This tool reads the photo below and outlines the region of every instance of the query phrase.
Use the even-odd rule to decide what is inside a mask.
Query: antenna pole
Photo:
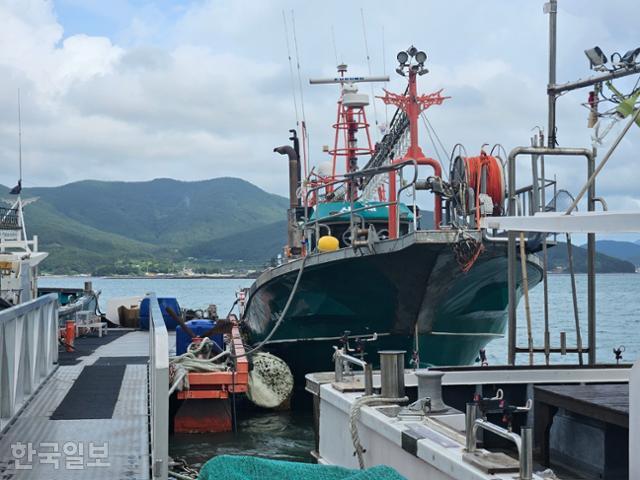
[[[21,106],[20,93],[20,89],[18,89],[18,128],[19,150],[19,180],[20,186],[22,181],[22,161],[21,132]]]
[[[551,0],[544,5],[544,12],[549,14],[549,74],[548,87],[556,85],[556,61],[557,39],[557,0]],[[548,89],[548,148],[555,148],[557,143],[556,138],[556,102],[557,98],[556,93]]]

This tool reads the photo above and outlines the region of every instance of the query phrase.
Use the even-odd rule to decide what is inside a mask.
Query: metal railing
[[[0,207],[0,228],[5,229],[20,229],[21,227],[19,220],[18,210],[14,208]]]
[[[475,403],[467,403],[466,408],[465,421],[466,433],[466,450],[470,453],[475,453],[477,446],[477,430],[480,428],[513,442],[517,448],[519,459],[519,480],[531,480],[533,469],[533,450],[532,431],[531,427],[525,426],[521,427],[521,434],[519,435],[492,423],[484,419],[477,418],[478,405]]]
[[[50,294],[31,301],[0,311],[0,427],[3,428],[7,425],[54,370],[58,359],[58,308],[57,295]]]
[[[349,364],[359,366],[363,369],[365,395],[369,396],[373,394],[373,387],[372,366],[368,363],[345,353],[339,349],[335,351],[334,360],[335,382],[342,382],[344,379],[344,374],[345,366]]]
[[[169,355],[168,334],[157,298],[155,293],[150,293],[146,295],[149,300],[149,352],[150,356],[149,367],[149,398],[150,420],[150,439],[151,467],[152,477],[164,480],[168,478],[169,402]]]
[[[416,161],[412,160],[407,161],[393,165],[386,165],[366,170],[361,170],[354,172],[344,174],[344,178],[313,187],[307,190],[304,199],[304,214],[302,227],[303,235],[306,239],[309,245],[311,245],[311,235],[316,234],[316,241],[320,235],[319,228],[328,228],[331,235],[331,228],[321,223],[344,217],[348,215],[350,224],[349,230],[352,232],[357,223],[365,223],[361,213],[366,211],[383,207],[388,208],[391,206],[400,204],[400,196],[403,191],[409,188],[415,188],[418,177],[418,165]],[[345,211],[335,212],[323,217],[317,217],[312,220],[309,217],[309,200],[311,195],[326,187],[345,183],[350,180],[359,179],[370,179],[376,176],[386,174],[392,171],[399,171],[408,166],[414,166],[414,171],[413,178],[398,190],[396,198],[387,202],[378,202],[374,204],[367,204],[366,201],[350,198],[350,204],[349,211]],[[400,209],[397,209],[396,225],[400,226]],[[355,208],[354,204],[357,200],[366,204],[361,207]]]

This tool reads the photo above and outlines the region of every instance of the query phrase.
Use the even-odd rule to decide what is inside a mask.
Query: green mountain
[[[631,262],[636,266],[640,266],[640,244],[632,242],[624,241],[603,240],[599,240],[595,242],[597,251],[605,254],[614,257]]]
[[[42,266],[42,271],[52,273],[84,273],[105,274],[179,270],[184,266],[203,265],[200,259],[187,259],[206,247],[213,250],[204,252],[208,260],[252,260],[262,264],[281,249],[286,233],[284,218],[288,203],[286,199],[266,192],[248,182],[234,178],[219,178],[203,181],[185,182],[168,179],[158,179],[146,182],[117,182],[83,181],[57,187],[24,188],[22,198],[39,197],[38,201],[24,208],[28,236],[39,235],[40,249],[51,253]],[[263,239],[252,249],[252,233]],[[0,195],[8,199],[8,189],[0,185]],[[278,246],[274,252],[267,249]]]
[[[39,235],[40,249],[51,253],[42,266],[42,272],[63,274],[90,273],[99,275],[141,273],[149,271],[176,272],[186,267],[205,272],[212,272],[241,261],[253,266],[260,266],[279,253],[286,242],[286,199],[266,192],[248,182],[235,178],[219,178],[204,181],[188,182],[162,178],[145,182],[123,182],[83,181],[57,187],[26,188],[22,198],[39,197],[38,201],[27,206],[25,212],[28,236]],[[598,241],[598,272],[633,272],[640,261],[640,245],[628,242]],[[567,268],[566,244],[549,249],[549,268],[562,270]],[[576,272],[586,272],[586,250],[575,245],[574,252]],[[422,227],[432,226],[432,211],[422,211]],[[8,198],[8,188],[0,185],[0,196]]]
[[[203,260],[226,260],[230,261],[242,259],[252,261],[263,262],[283,251],[283,247],[287,244],[287,222],[284,220],[262,226],[240,233],[233,234],[217,240],[197,243],[182,250],[185,255]]]
[[[146,182],[117,182],[83,181],[57,187],[28,189],[24,193],[37,196],[67,217],[103,231],[124,236],[130,239],[162,246],[188,243],[213,239],[244,231],[255,226],[271,223],[283,219],[287,205],[286,198],[267,193],[246,181],[234,178],[218,178],[211,180],[188,182],[166,179],[158,179]]]
[[[635,265],[631,262],[610,256],[600,252],[596,251],[596,273],[635,273]],[[568,272],[568,263],[567,244],[563,242],[558,242],[556,246],[548,249],[548,269],[559,271]],[[573,247],[574,269],[576,273],[587,273],[587,252],[586,248],[574,245]]]

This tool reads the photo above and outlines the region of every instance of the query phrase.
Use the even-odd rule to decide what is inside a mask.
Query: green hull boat
[[[360,342],[368,360],[376,363],[376,351],[388,349],[406,350],[407,367],[417,360],[420,366],[466,365],[474,363],[482,349],[493,339],[503,336],[506,327],[508,298],[506,244],[484,241],[484,250],[468,273],[461,271],[451,247],[456,233],[451,231],[418,231],[394,240],[385,240],[375,244],[375,252],[365,249],[342,249],[332,252],[312,254],[307,259],[290,307],[280,326],[266,343],[265,348],[286,361],[298,380],[309,372],[331,370],[333,346],[340,347],[347,331],[353,347],[359,338],[376,340]],[[245,309],[244,324],[252,344],[259,344],[270,334],[282,312],[298,275],[302,260],[298,259],[267,271],[258,278],[250,290]],[[530,255],[526,261],[530,289],[542,279],[542,271],[536,256]]]

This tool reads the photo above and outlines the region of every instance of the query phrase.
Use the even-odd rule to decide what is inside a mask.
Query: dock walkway
[[[150,413],[148,399],[148,383],[149,333],[140,331],[122,332],[110,331],[104,344],[84,356],[78,356],[65,364],[62,357],[58,367],[8,427],[0,438],[0,479],[45,479],[50,480],[75,478],[145,480],[150,478]],[[82,355],[82,338],[75,344]]]

